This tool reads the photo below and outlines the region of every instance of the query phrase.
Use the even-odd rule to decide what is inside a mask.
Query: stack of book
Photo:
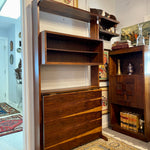
[[[127,40],[123,40],[121,41],[117,41],[113,43],[115,44],[112,44],[112,50],[122,49],[123,48],[127,48],[131,47],[131,41]]]
[[[136,113],[126,112],[120,112],[120,126],[123,128],[137,133],[139,129],[139,120],[140,116],[139,118],[140,115]]]

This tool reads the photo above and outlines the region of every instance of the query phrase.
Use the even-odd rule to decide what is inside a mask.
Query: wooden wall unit
[[[103,47],[103,41],[98,39],[98,40],[86,37],[77,36],[48,31],[43,31],[41,34],[42,55],[42,64],[69,65],[98,65],[101,63],[103,63],[103,55],[102,51]]]
[[[73,148],[91,141],[100,137],[106,139],[102,134],[102,124],[101,91],[99,88],[99,77],[98,66],[103,63],[103,41],[96,36],[100,33],[97,33],[96,24],[100,17],[90,12],[76,8],[51,0],[33,0],[33,38],[34,60],[34,86],[35,94],[34,92],[35,102],[35,150],[69,150]],[[91,86],[87,87],[80,87],[65,89],[58,89],[42,91],[41,88],[41,71],[40,69],[41,65],[91,65]],[[40,23],[39,14],[40,11],[42,11],[79,20],[84,22],[91,23],[91,37],[85,37],[72,35],[49,31],[43,31],[40,33],[39,21]]]
[[[119,21],[113,19],[105,16],[99,15],[102,13],[99,13],[99,9],[92,8],[90,9],[91,13],[97,14],[99,17],[100,18],[96,24],[93,20],[91,23],[92,30],[95,31],[96,34],[92,35],[95,36],[97,38],[106,40],[110,41],[112,37],[116,37],[120,35],[116,33],[115,34],[116,30],[115,32],[106,31],[112,27],[114,27],[114,29],[115,31],[118,23],[119,25]],[[91,35],[93,34],[92,32]]]
[[[150,85],[150,71],[149,73],[148,68],[150,57],[150,50],[148,46],[140,46],[136,47],[133,47],[125,49],[115,50],[111,52],[110,51],[109,72],[109,79],[110,83],[109,90],[110,110],[111,116],[111,127],[115,130],[126,134],[137,138],[146,141],[150,141],[150,116],[149,118],[150,112],[150,93],[149,89]],[[143,120],[144,118],[144,133],[135,132],[125,129],[120,126],[120,111],[124,111],[141,114],[140,115]],[[133,74],[129,75],[128,74],[128,66],[130,62],[133,66]],[[117,59],[120,59],[121,74],[119,76],[117,73],[118,63]]]

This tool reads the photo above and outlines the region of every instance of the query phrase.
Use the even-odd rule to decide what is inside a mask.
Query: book
[[[123,128],[137,133],[139,129],[139,121],[140,115],[136,113],[126,112],[120,112],[120,126]]]

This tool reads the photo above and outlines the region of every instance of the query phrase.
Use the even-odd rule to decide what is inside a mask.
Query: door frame
[[[21,8],[22,8],[21,12],[22,20],[21,18],[22,24],[22,47],[23,51],[22,52],[23,68],[22,72],[23,80],[23,121],[23,130],[24,146],[24,150],[35,150],[35,145],[34,122],[34,99],[33,80],[33,60],[32,41],[32,8],[32,0],[22,0],[21,3]]]

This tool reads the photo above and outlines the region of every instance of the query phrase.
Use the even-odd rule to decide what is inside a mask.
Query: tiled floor
[[[23,150],[23,131],[22,131],[20,132],[19,132],[3,136],[0,137],[0,150]]]

